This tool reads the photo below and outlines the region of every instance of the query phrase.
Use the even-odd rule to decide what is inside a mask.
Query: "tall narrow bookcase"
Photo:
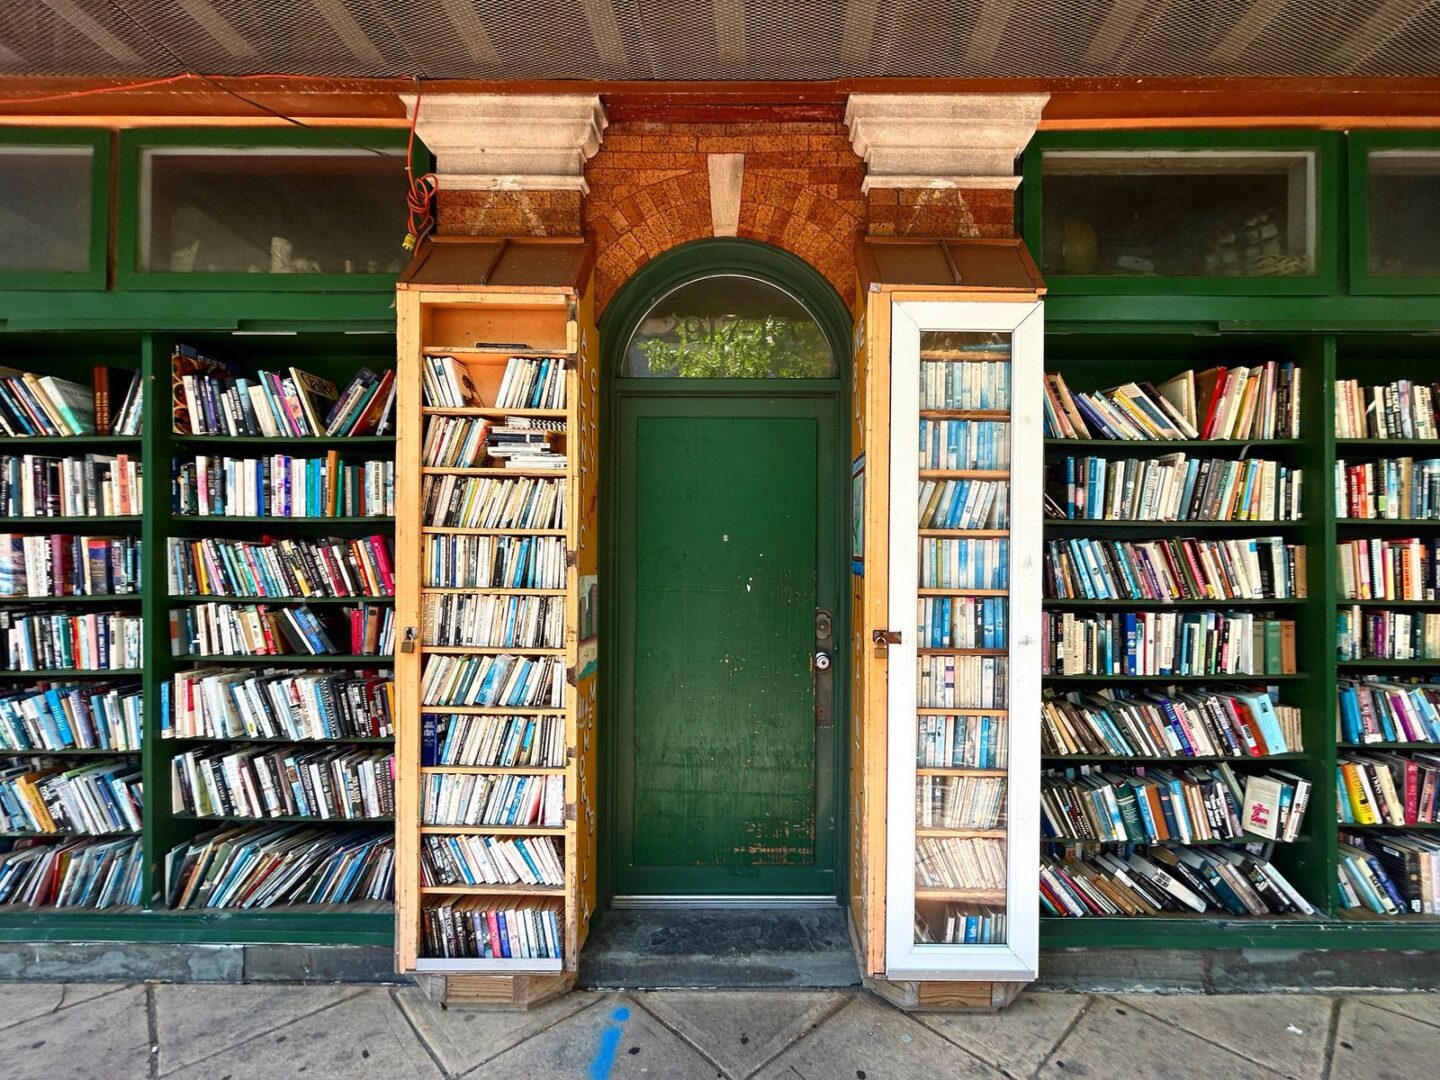
[[[1001,1006],[1037,974],[1038,924],[1033,888],[1037,827],[1040,478],[1027,457],[1040,442],[1043,321],[1040,278],[1019,242],[916,241],[863,243],[859,253],[863,307],[856,433],[863,497],[857,652],[864,656],[852,742],[852,826],[857,832],[857,946],[867,985],[904,1008],[933,1009]]]
[[[400,386],[398,467],[397,610],[401,644],[397,659],[398,739],[397,838],[397,970],[444,979],[444,998],[500,1004],[530,1004],[571,987],[596,903],[596,747],[594,602],[596,566],[598,338],[594,327],[590,248],[577,241],[436,239],[422,246],[400,284],[398,296]],[[540,648],[436,644],[426,611],[443,596],[483,601],[487,597],[547,598],[563,604],[563,641]],[[497,426],[536,422],[564,431],[555,444],[566,457],[563,471],[479,466],[453,469],[425,464],[424,441],[429,425],[447,418],[482,420]],[[423,874],[424,843],[428,837],[558,841],[564,880],[548,885],[445,884]],[[563,586],[540,590],[450,584],[426,557],[431,544],[466,537],[494,537],[498,542],[550,538],[564,542]],[[563,520],[548,529],[437,524],[423,502],[425,486],[447,479],[564,485]],[[476,783],[498,784],[516,777],[563,780],[563,822],[485,825],[478,811],[461,824],[429,824],[423,805],[426,788],[477,777]],[[546,766],[461,763],[426,765],[425,741],[474,716],[502,721],[561,719],[565,746]],[[562,685],[543,704],[500,704],[482,692],[454,705],[455,694],[426,704],[423,681],[435,663],[536,663],[557,658],[563,667]],[[564,407],[550,409],[500,406],[496,396],[508,365],[530,359],[564,372]],[[468,383],[465,404],[438,405],[426,397],[425,365],[440,357]],[[554,912],[559,941],[550,940],[535,913]],[[461,919],[470,942],[445,941]],[[517,918],[531,931],[530,946],[514,928]],[[486,913],[476,935],[474,911]]]

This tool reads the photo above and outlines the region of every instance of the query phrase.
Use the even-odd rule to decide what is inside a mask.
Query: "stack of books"
[[[1338,655],[1341,660],[1397,660],[1440,659],[1440,612],[1425,612],[1365,608],[1355,605],[1337,612]]]
[[[384,460],[342,463],[336,450],[321,458],[300,458],[277,454],[262,458],[198,455],[187,461],[177,460],[172,484],[174,512],[179,515],[250,517],[371,517],[394,516],[394,461]]]
[[[1048,598],[1155,600],[1188,599],[1220,600],[1303,598],[1306,594],[1305,546],[1289,543],[1281,536],[1214,540],[1184,538],[1144,541],[1111,541],[1082,538],[1045,541],[1045,592]]]
[[[54,517],[58,518],[139,515],[142,504],[142,468],[139,461],[128,455],[87,454],[82,457],[52,457],[26,454],[0,456],[0,516],[13,518]]]
[[[1301,709],[1276,703],[1263,690],[1240,688],[1199,690],[1140,691],[1112,690],[1061,695],[1046,691],[1041,705],[1041,731],[1044,753],[1060,756],[1139,756],[1151,758],[1219,757],[1260,757],[1303,750]]]
[[[1337,687],[1340,731],[1343,741],[1350,743],[1397,742],[1440,743],[1440,683],[1419,678],[1389,679],[1368,677],[1363,679],[1341,679]]]
[[[266,908],[284,904],[336,904],[392,901],[394,889],[394,841],[390,831],[372,830],[336,832],[307,826],[226,827],[206,833],[169,851],[164,863],[165,893],[168,908]]]
[[[1440,439],[1440,384],[1428,384],[1399,380],[1383,385],[1365,387],[1356,379],[1336,379],[1335,435],[1339,439]]]
[[[1338,459],[1335,464],[1335,494],[1338,517],[1356,520],[1440,520],[1440,459],[1417,460],[1408,456],[1354,464]]]
[[[138,907],[145,902],[142,845],[139,837],[43,843],[28,839],[0,841],[0,905],[94,908]]]
[[[1249,844],[1244,847],[1176,848],[1151,847],[1127,852],[1101,851],[1042,859],[1040,888],[1042,911],[1053,916],[1076,917],[1151,916],[1172,911],[1252,916],[1316,913],[1314,909],[1270,861],[1267,844]]]
[[[564,643],[565,619],[564,598],[458,593],[426,596],[422,613],[422,627],[428,644],[445,647],[560,648]]]
[[[421,930],[425,956],[444,959],[560,959],[563,954],[564,928],[562,911],[534,905],[523,907],[497,907],[494,899],[466,898],[443,904],[425,906],[421,912]]]
[[[554,708],[563,707],[566,672],[563,658],[554,656],[529,657],[507,654],[480,657],[439,655],[432,653],[426,658],[422,675],[421,700],[424,705]]]
[[[73,670],[86,671],[137,669],[143,667],[143,620],[134,612],[89,612],[80,614],[23,610],[0,610],[0,642],[3,646],[3,669],[11,671]]]
[[[219,656],[332,655],[342,654],[387,656],[394,652],[394,606],[362,604],[335,614],[318,614],[305,605],[279,606],[206,603],[171,609],[170,616],[171,651],[174,656]]]
[[[1210,765],[1194,765],[1178,769],[1138,767],[1128,770],[1105,770],[1082,766],[1077,770],[1044,772],[1041,781],[1041,828],[1044,839],[1059,842],[1153,844],[1255,839],[1292,842],[1299,834],[1311,792],[1311,783],[1292,773],[1275,770],[1265,774],[1237,775],[1227,762]]]
[[[432,773],[421,777],[421,820],[424,825],[491,826],[564,828],[564,776],[555,774],[539,775]]]
[[[101,834],[140,831],[142,800],[140,768],[134,762],[98,761],[76,768],[48,759],[40,758],[0,768],[0,832]]]
[[[140,430],[143,390],[141,373],[95,364],[92,369],[92,385],[88,386],[50,374],[30,373],[0,366],[0,434],[11,437],[41,436],[138,435]]]
[[[395,589],[390,539],[379,534],[356,539],[305,540],[287,539],[252,542],[214,538],[169,540],[169,587],[171,595],[238,596],[245,597],[306,597],[393,596]],[[3,565],[0,561],[0,588],[4,582]]]
[[[77,595],[123,595],[139,593],[142,579],[142,541],[137,537],[113,537],[59,534],[44,535],[0,533],[0,595],[41,598]]]
[[[1200,372],[1186,371],[1156,386],[1148,382],[1130,382],[1100,392],[1071,392],[1061,374],[1045,375],[1045,435],[1052,438],[1140,441],[1297,439],[1300,435],[1301,369],[1288,362],[1271,361],[1251,367],[1216,367]]]
[[[1339,835],[1338,884],[1341,908],[1351,911],[1366,910],[1379,916],[1397,916],[1413,914],[1440,915],[1440,837],[1414,832],[1378,836],[1342,830]]]
[[[279,749],[252,746],[236,749],[193,751],[176,756],[171,762],[172,811],[194,816],[263,818],[294,817],[353,820],[388,817],[394,813],[394,757],[389,751],[346,748],[304,749],[296,746]]]
[[[394,733],[394,683],[389,670],[337,672],[333,670],[258,669],[205,667],[177,672],[172,684],[162,684],[162,737],[221,739],[254,739],[323,740],[389,737]]]
[[[1042,671],[1056,675],[1120,674],[1134,676],[1265,675],[1295,674],[1296,670],[1296,633],[1294,621],[1260,616],[1251,611],[1140,611],[1124,613],[1080,614],[1065,612],[1045,612],[1041,643]]]
[[[566,481],[561,479],[479,477],[431,474],[423,478],[421,502],[424,525],[434,527],[555,530],[565,529]]]
[[[426,535],[422,570],[424,586],[432,588],[514,588],[559,590],[565,588],[567,565],[565,540],[560,537],[538,536],[432,535]]]
[[[25,688],[0,695],[0,751],[69,750],[77,749],[133,752],[141,749],[143,704],[140,684],[87,681],[83,684],[46,683],[43,687]]]
[[[1275,461],[1261,460],[1191,459],[1181,452],[1150,459],[1118,459],[1065,457],[1047,466],[1046,499],[1050,517],[1090,520],[1181,521],[1272,521],[1300,519],[1301,472]]]
[[[560,887],[565,881],[564,860],[559,839],[551,837],[496,837],[470,834],[455,836],[426,835],[421,837],[421,883],[425,888],[440,885]]]

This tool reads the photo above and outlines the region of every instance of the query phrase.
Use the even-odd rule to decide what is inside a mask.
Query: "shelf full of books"
[[[164,567],[169,639],[154,731],[160,764],[152,798],[164,801],[167,837],[156,889],[168,907],[182,910],[323,911],[334,917],[391,910],[394,876],[394,557],[393,553],[395,374],[388,354],[330,354],[327,340],[263,344],[252,337],[213,337],[175,343],[170,357],[171,411]]]
[[[439,291],[401,287],[400,440],[396,464],[398,598],[397,960],[400,971],[450,975],[485,972],[566,983],[572,978],[595,905],[595,650],[597,345],[588,283],[547,279],[545,287],[524,293],[481,288]]]
[[[1313,418],[1325,392],[1322,359],[1275,345],[1144,338],[1132,346],[1121,335],[1066,339],[1045,358],[1044,608],[1041,637],[1041,854],[1039,900],[1050,940],[1065,940],[1065,925],[1114,919],[1307,919],[1329,906],[1321,884],[1307,868],[1326,831],[1314,825],[1329,786],[1318,784],[1313,749],[1327,677],[1314,646],[1324,633],[1325,518],[1329,495],[1312,470],[1320,440]]]
[[[887,979],[1028,981],[1034,977],[1038,935],[1033,889],[1037,826],[1038,743],[1032,701],[1038,697],[1039,541],[1040,470],[1013,468],[1040,439],[1042,313],[1038,303],[915,301],[891,305],[889,490],[888,799],[885,971]]]
[[[1432,365],[1411,356],[1356,356],[1340,351],[1334,400],[1334,433],[1337,446],[1334,477],[1337,531],[1336,655],[1337,659],[1335,784],[1337,911],[1350,922],[1433,922],[1440,914],[1440,815],[1436,791],[1440,776],[1440,571],[1440,478],[1440,433],[1436,382],[1425,378]]]

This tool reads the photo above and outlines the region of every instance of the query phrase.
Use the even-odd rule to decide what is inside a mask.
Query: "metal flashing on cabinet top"
[[[978,294],[1013,294],[1014,298],[1034,299],[1044,294],[1047,286],[1022,239],[868,238],[857,244],[857,267],[862,285],[868,291],[893,291],[913,288],[954,290],[957,295]]]
[[[530,290],[579,290],[594,262],[594,245],[582,237],[522,238],[454,236],[430,236],[421,241],[407,267],[400,273],[398,288],[503,287]]]

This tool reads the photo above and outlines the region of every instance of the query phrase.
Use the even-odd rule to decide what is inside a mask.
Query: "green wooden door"
[[[744,396],[732,380],[722,397],[691,391],[681,382],[620,392],[617,404],[619,473],[614,587],[617,606],[615,894],[622,895],[831,894],[835,889],[835,726],[817,727],[814,670],[816,609],[836,611],[840,587],[837,435],[843,415],[840,392],[835,388],[773,396],[773,380],[756,397]]]

